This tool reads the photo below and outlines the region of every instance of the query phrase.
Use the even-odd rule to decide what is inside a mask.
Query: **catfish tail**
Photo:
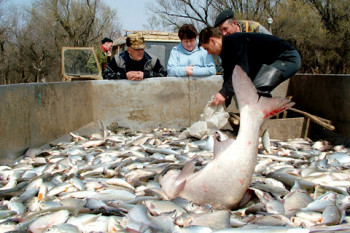
[[[240,111],[245,105],[249,105],[253,106],[262,111],[265,119],[267,119],[293,106],[295,103],[287,99],[280,97],[266,98],[268,97],[261,97],[257,94],[257,90],[248,75],[244,72],[240,66],[236,65],[232,77],[232,82],[235,94],[237,99],[238,105]]]

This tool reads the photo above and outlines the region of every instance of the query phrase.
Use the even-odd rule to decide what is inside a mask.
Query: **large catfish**
[[[177,170],[170,170],[161,178],[160,183],[163,189],[171,200],[176,197],[182,197],[192,201],[198,204],[209,204],[215,208],[234,208],[240,202],[248,188],[256,165],[258,148],[259,130],[264,120],[269,118],[289,108],[293,105],[289,100],[282,98],[273,98],[259,97],[256,89],[251,80],[243,70],[237,65],[233,72],[232,81],[240,112],[240,128],[236,140],[230,138],[221,142],[217,140],[219,134],[216,132],[214,146],[214,159],[209,163],[200,171],[193,173],[194,169],[194,162],[189,162],[181,172]]]

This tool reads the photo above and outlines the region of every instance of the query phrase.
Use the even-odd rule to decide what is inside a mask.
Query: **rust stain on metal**
[[[130,120],[140,121],[142,122],[151,120],[151,116],[149,114],[145,114],[145,111],[143,110],[135,110],[131,112],[130,111],[128,118]]]

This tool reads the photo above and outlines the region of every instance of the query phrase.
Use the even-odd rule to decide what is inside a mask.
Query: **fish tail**
[[[257,90],[248,75],[244,72],[240,66],[236,65],[236,66],[233,72],[232,78],[232,82],[233,86],[236,96],[240,112],[245,105],[250,105],[255,107],[263,113],[264,119],[267,119],[293,106],[295,102],[292,102],[288,99],[280,97],[266,98],[268,97],[261,97],[257,94]]]

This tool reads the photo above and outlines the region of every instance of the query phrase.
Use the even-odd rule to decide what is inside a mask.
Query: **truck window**
[[[158,58],[165,69],[166,70],[168,62],[172,48],[178,44],[177,42],[160,42],[146,41],[145,44],[146,44],[146,48],[145,50],[146,52],[154,55]]]
[[[93,52],[90,50],[68,50],[64,52],[64,72],[68,75],[98,75],[99,70],[98,69],[96,61],[94,58]]]
[[[97,57],[94,51],[94,47],[62,47],[61,57],[62,59],[62,81],[87,80],[97,80],[102,79],[101,68],[97,61]]]

